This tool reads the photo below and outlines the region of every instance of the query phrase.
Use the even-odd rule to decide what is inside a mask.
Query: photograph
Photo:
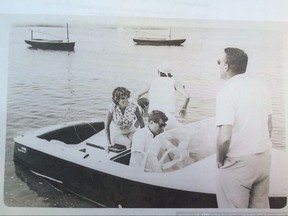
[[[151,16],[143,16],[130,12],[126,16],[122,12],[103,14],[107,11],[100,6],[102,13],[89,15],[75,14],[75,9],[64,15],[42,14],[12,14],[0,15],[7,19],[1,30],[4,34],[5,45],[1,54],[2,69],[1,86],[1,153],[3,176],[1,183],[2,200],[0,213],[4,215],[189,215],[243,215],[248,214],[275,215],[287,213],[288,175],[287,134],[287,53],[288,23],[283,21],[251,20],[238,20],[201,18],[195,13],[194,18],[182,17],[168,16],[158,17],[152,15],[159,10],[153,9]],[[210,7],[208,3],[189,4],[185,1],[173,1],[175,6],[179,3],[182,9],[186,4],[197,8]],[[94,14],[97,9],[73,1],[75,8],[82,8]],[[66,5],[59,4],[59,8],[71,8]],[[47,1],[48,10],[54,9]],[[167,11],[173,6],[170,1]]]

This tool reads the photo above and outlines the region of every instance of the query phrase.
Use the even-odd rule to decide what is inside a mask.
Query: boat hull
[[[163,46],[179,46],[187,40],[185,39],[181,39],[169,40],[165,40],[149,39],[133,39],[134,42],[138,45],[146,45]]]
[[[140,171],[129,167],[129,163],[131,154],[130,149],[123,149],[119,152],[110,150],[109,152],[105,150],[106,142],[104,122],[76,122],[51,126],[26,133],[15,138],[14,155],[14,162],[22,166],[31,172],[49,181],[59,188],[67,190],[104,207],[145,208],[217,208],[217,204],[214,185],[215,154],[200,149],[211,139],[215,139],[209,128],[215,128],[210,125],[214,121],[205,120],[186,127],[168,131],[154,139],[162,142],[165,137],[184,137],[185,134],[196,138],[190,144],[197,143],[196,147],[188,146],[192,151],[197,150],[208,155],[196,162],[175,170],[161,173]],[[272,158],[271,181],[269,198],[271,208],[282,208],[286,205],[287,197],[285,184],[286,180],[286,175],[279,173],[279,166],[287,166],[286,153],[276,150],[272,150]]]
[[[140,208],[217,208],[216,194],[203,193],[180,190],[157,186],[134,181],[116,176],[79,165],[44,153],[30,148],[26,147],[26,154],[21,153],[16,149],[22,149],[23,145],[15,142],[14,161],[35,174],[44,178],[55,186],[73,193],[83,198],[91,201],[103,207],[107,207]],[[270,204],[271,208],[282,208],[287,204],[287,197],[269,197]]]
[[[26,43],[30,45],[34,48],[48,50],[57,50],[70,51],[74,51],[75,42],[59,42],[55,41],[37,40],[25,40],[25,44]]]
[[[75,164],[32,149],[27,149],[27,154],[21,154],[16,149],[14,155],[14,161],[35,174],[43,177],[58,188],[67,190],[102,206],[109,207],[117,207],[121,206],[125,208],[217,208],[216,196],[213,194],[199,193],[173,189],[146,184],[126,179]],[[15,142],[15,149],[22,148],[21,144]]]

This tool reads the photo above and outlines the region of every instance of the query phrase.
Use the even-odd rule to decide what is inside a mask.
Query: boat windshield
[[[210,118],[200,121],[196,122],[180,127],[165,132],[155,137],[148,148],[149,150],[144,158],[145,162],[145,170],[143,165],[143,170],[153,172],[169,172],[184,168],[215,153],[216,151],[216,135],[215,118]],[[119,154],[115,158],[114,156],[112,160],[128,165],[131,155],[131,150],[125,151]]]

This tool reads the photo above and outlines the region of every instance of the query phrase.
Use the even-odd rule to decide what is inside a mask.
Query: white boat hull
[[[196,162],[189,164],[182,163],[182,169],[172,169],[162,173],[146,172],[137,172],[129,166],[130,150],[125,150],[119,153],[104,151],[107,145],[103,129],[105,123],[71,123],[64,125],[57,125],[37,130],[15,138],[14,160],[39,176],[85,198],[108,207],[121,207],[144,208],[217,208],[214,180],[214,174],[216,167],[214,148],[215,131],[212,119],[192,124],[181,129],[172,130],[159,136],[158,140],[164,139],[171,140],[171,135],[176,139],[180,137],[189,140],[188,150],[193,151],[197,148],[201,159]],[[270,202],[272,208],[283,208],[286,204],[287,198],[287,172],[283,172],[287,167],[287,153],[272,149],[272,163],[270,187]],[[80,138],[77,142],[70,141],[65,142],[53,139],[52,134],[56,137],[63,132],[70,134],[66,139],[70,139],[76,131]],[[86,125],[85,134],[80,132],[80,125]],[[92,135],[80,141],[82,136],[88,136],[89,129]],[[190,130],[188,138],[184,136],[185,130]],[[89,128],[94,124],[95,131]],[[174,166],[179,167],[179,163]],[[48,136],[50,141],[46,140]]]

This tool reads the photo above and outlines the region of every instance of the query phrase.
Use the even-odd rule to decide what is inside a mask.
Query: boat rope
[[[76,135],[78,139],[82,142],[83,141],[80,137],[77,131],[76,125],[74,124],[73,123],[73,127]],[[97,134],[99,131],[93,127],[94,126],[89,123],[87,121],[86,124],[90,126]]]
[[[80,137],[77,131],[76,126],[77,125],[73,124],[74,130],[77,137],[81,142],[83,141]]]
[[[100,132],[94,128],[92,124],[91,126],[91,124],[87,122],[87,123],[96,133]]]
[[[57,38],[66,39],[66,37],[55,35],[48,33],[38,31],[31,29],[29,30],[33,31],[33,34],[35,32],[41,34],[47,35]]]

